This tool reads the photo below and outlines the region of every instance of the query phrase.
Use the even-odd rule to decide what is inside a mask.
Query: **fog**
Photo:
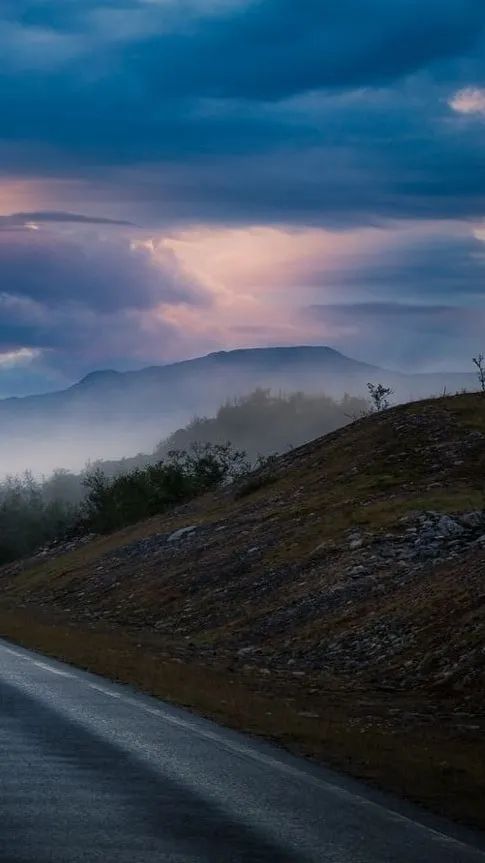
[[[85,417],[81,420],[76,417],[68,418],[56,428],[47,427],[35,433],[23,431],[17,436],[7,439],[0,435],[0,477],[22,473],[29,469],[35,477],[48,476],[57,468],[64,468],[71,471],[80,472],[90,463],[108,459],[119,459],[135,455],[140,452],[150,453],[159,441],[167,436],[177,428],[186,424],[191,418],[190,411],[174,413],[171,418],[163,419],[159,422],[130,423],[129,418],[121,424],[106,424],[103,428],[93,417],[92,421]]]
[[[468,388],[475,389],[474,375],[452,373],[407,375],[387,371],[352,360],[328,348],[309,348],[303,347],[222,352],[186,362],[123,373],[110,371],[93,373],[69,389],[55,393],[0,401],[0,475],[13,474],[29,469],[37,476],[48,474],[58,467],[80,472],[87,462],[127,457],[152,452],[159,442],[197,416],[212,416],[226,400],[248,394],[258,387],[278,392],[322,393],[340,400],[346,393],[356,397],[367,396],[367,382],[381,383],[392,388],[394,402]]]

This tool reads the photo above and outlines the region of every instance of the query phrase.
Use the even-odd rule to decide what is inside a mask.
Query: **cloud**
[[[89,224],[98,225],[133,226],[133,223],[126,220],[119,220],[60,211],[36,211],[32,212],[24,212],[14,213],[7,215],[0,215],[0,231],[5,230],[30,230],[35,229],[38,224],[47,223],[59,223],[85,225]]]
[[[452,109],[458,113],[469,115],[474,115],[476,114],[485,116],[485,88],[467,87],[456,92],[450,100],[449,104]]]
[[[325,320],[315,312],[315,338],[327,339],[339,314],[346,315],[339,332],[348,331],[351,311],[337,312],[338,303],[349,304],[372,346],[372,324],[381,320],[419,355],[425,355],[399,323],[407,319],[429,327],[438,350],[437,321],[447,331],[450,307],[466,309],[483,301],[483,243],[470,232],[485,216],[482,127],[485,68],[485,6],[482,0],[346,0],[336,3],[306,0],[99,0],[41,3],[36,0],[4,0],[0,14],[0,111],[0,178],[31,188],[24,198],[8,197],[0,223],[0,351],[41,350],[31,366],[45,361],[75,375],[85,368],[112,363],[121,366],[194,353],[245,339],[297,341],[311,330],[308,317],[290,321],[297,290],[302,306],[327,307]],[[223,252],[228,260],[223,281],[208,272],[207,251],[202,241],[195,268],[184,267],[180,236],[197,228],[210,234],[231,227],[235,233]],[[265,235],[255,253],[250,227],[275,233],[315,231],[307,256],[278,265],[279,239]],[[242,281],[258,254],[268,263],[243,296]],[[376,351],[394,351],[392,340],[376,342]],[[417,312],[417,305],[442,308],[442,312]],[[381,304],[366,318],[362,304]],[[407,225],[408,240],[398,237],[398,225]],[[350,336],[350,343],[364,353],[364,342]],[[150,236],[130,223],[150,225]],[[221,255],[212,242],[211,253],[220,264]]]
[[[458,298],[462,301],[475,302],[485,299],[485,244],[472,232],[458,232],[438,226],[424,231],[417,225],[413,231],[388,235],[380,249],[374,249],[371,254],[362,254],[360,260],[351,268],[347,266],[343,256],[335,260],[333,270],[325,270],[325,281],[337,294],[343,287],[348,295],[358,296],[367,295],[377,300],[394,299],[422,302],[424,296],[429,301],[437,304]]]
[[[136,61],[137,69],[157,92],[263,100],[280,99],[302,92],[325,88],[373,85],[393,81],[439,61],[458,56],[476,46],[485,25],[485,12],[481,0],[426,0],[425,4],[416,0],[369,0],[365,5],[359,0],[345,0],[337,4],[324,4],[317,0],[306,0],[297,4],[292,0],[264,0],[243,5],[235,13],[201,21],[199,26],[184,32],[167,33],[146,42]]]
[[[83,371],[112,362],[122,367],[163,357],[167,353],[174,352],[185,337],[170,318],[170,310],[185,306],[209,313],[211,295],[197,278],[184,271],[174,254],[162,241],[134,240],[123,234],[116,235],[89,231],[84,224],[74,235],[51,230],[14,234],[0,233],[0,370],[2,357],[24,359],[29,356],[47,370],[54,366],[75,377]]]
[[[39,231],[16,235],[14,240],[6,233],[0,233],[0,267],[2,294],[38,303],[49,308],[68,303],[102,312],[114,310],[151,308],[163,303],[187,303],[202,306],[208,299],[203,289],[181,271],[172,252],[161,245],[155,250],[149,245],[131,242],[129,238],[89,234],[63,235],[58,232]]]
[[[21,365],[30,363],[35,359],[39,357],[41,353],[39,350],[30,348],[18,348],[20,349],[10,351],[0,352],[0,370],[9,369]]]
[[[468,368],[472,354],[482,350],[485,320],[485,244],[480,238],[480,231],[456,232],[438,225],[416,226],[393,233],[385,232],[380,245],[375,243],[366,250],[364,242],[355,258],[346,261],[342,251],[318,270],[315,261],[308,277],[312,288],[307,288],[306,298],[313,296],[313,302],[302,302],[300,312],[302,323],[316,334],[320,327],[334,346],[380,365],[409,368]]]
[[[46,4],[30,1],[3,4],[2,26],[7,47],[12,46],[5,59],[16,67],[28,64],[42,71],[60,66],[64,73],[67,60],[78,67],[78,75],[85,80],[120,69],[126,80],[134,78],[160,94],[203,95],[264,99],[281,98],[297,92],[325,87],[357,85],[393,80],[439,60],[456,57],[476,45],[485,21],[482,0],[393,0],[392,5],[384,0],[343,0],[339,4],[305,0],[296,4],[291,0],[232,0],[153,3],[118,0],[101,2],[69,3],[59,0]]]
[[[37,28],[77,44],[71,58],[59,60],[59,68],[17,69],[5,64],[0,77],[1,134],[0,159],[4,172],[75,181],[84,188],[86,204],[100,196],[126,218],[166,225],[172,221],[273,222],[348,225],[391,218],[470,218],[484,211],[484,184],[477,182],[482,156],[480,130],[447,123],[449,90],[460,91],[484,72],[483,51],[485,8],[481,0],[368,0],[325,4],[317,0],[260,0],[256,2],[103,2],[37,4],[26,2],[6,6],[5,20],[27,34]]]
[[[397,302],[364,302],[360,303],[312,305],[304,310],[303,319],[309,318],[314,323],[319,320],[324,328],[331,333],[330,342],[351,354],[390,368],[436,371],[446,369],[471,370],[471,357],[482,348],[485,323],[485,310],[483,306],[437,305]]]

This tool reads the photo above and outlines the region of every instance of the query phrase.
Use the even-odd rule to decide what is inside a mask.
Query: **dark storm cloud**
[[[383,84],[432,64],[436,61],[455,57],[475,47],[485,23],[485,12],[481,0],[369,0],[343,0],[323,4],[320,0],[264,0],[250,3],[236,12],[202,24],[194,31],[158,36],[145,43],[143,53],[133,61],[133,68],[138,69],[158,92],[270,100],[321,88],[362,86],[368,84]]]
[[[134,207],[144,205],[143,167],[151,166],[149,185],[152,218],[169,218],[171,213],[194,219],[349,222],[394,216],[443,217],[451,204],[454,214],[475,215],[483,206],[483,163],[481,126],[451,123],[446,98],[459,82],[481,77],[485,6],[481,0],[348,0],[334,2],[279,0],[211,4],[207,3],[75,2],[9,4],[2,46],[7,49],[14,37],[20,48],[5,60],[0,78],[0,159],[5,171],[79,178],[111,186],[111,197],[123,198],[123,179],[115,172],[121,168],[134,171],[128,194]],[[319,93],[321,97],[301,102],[303,95]],[[358,87],[355,99],[347,95]]]
[[[154,95],[217,96],[256,99],[279,99],[305,91],[328,87],[343,87],[382,84],[435,63],[469,52],[476,46],[485,22],[485,14],[481,0],[357,0],[323,3],[319,0],[261,0],[255,2],[219,4],[217,14],[208,3],[173,3],[153,4],[130,2],[83,3],[58,1],[45,4],[26,2],[10,6],[10,22],[18,25],[28,44],[39,31],[56,36],[77,37],[83,54],[98,47],[100,38],[108,43],[108,54],[95,64],[105,72],[115,69],[114,77],[120,82],[124,77],[135,89],[142,81]],[[123,17],[136,22],[132,38],[120,27]],[[108,24],[116,24],[111,40]],[[89,81],[90,68],[81,76]],[[73,57],[78,56],[73,44]]]
[[[404,238],[361,261],[357,268],[348,269],[343,259],[332,273],[327,270],[325,277],[326,284],[355,296],[364,294],[380,298],[404,298],[409,301],[420,300],[425,297],[439,304],[459,296],[473,301],[485,299],[485,242],[473,236],[434,233],[430,235],[413,235],[408,239]],[[318,273],[312,279],[316,284]]]
[[[411,139],[400,149],[398,139],[360,141],[359,148],[333,142],[326,146],[302,147],[249,156],[216,157],[177,164],[140,167],[136,170],[120,170],[109,174],[114,195],[120,199],[129,188],[136,217],[169,223],[201,221],[252,223],[287,223],[341,227],[383,223],[390,219],[456,219],[481,218],[485,212],[485,168],[481,135],[459,142],[453,136],[440,138],[423,127],[418,145]]]

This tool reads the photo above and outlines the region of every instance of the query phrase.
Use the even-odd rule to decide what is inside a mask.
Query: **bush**
[[[87,475],[84,482],[88,492],[83,507],[82,525],[85,530],[103,533],[109,532],[160,513],[176,505],[187,501],[209,489],[223,484],[249,472],[250,466],[243,452],[235,450],[227,444],[194,444],[189,451],[171,451],[166,459],[108,480],[99,468]]]

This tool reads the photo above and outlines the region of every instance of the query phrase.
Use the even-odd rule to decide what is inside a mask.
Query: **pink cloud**
[[[449,102],[450,107],[457,113],[468,115],[481,115],[485,116],[485,88],[471,87],[467,87],[456,92]]]

